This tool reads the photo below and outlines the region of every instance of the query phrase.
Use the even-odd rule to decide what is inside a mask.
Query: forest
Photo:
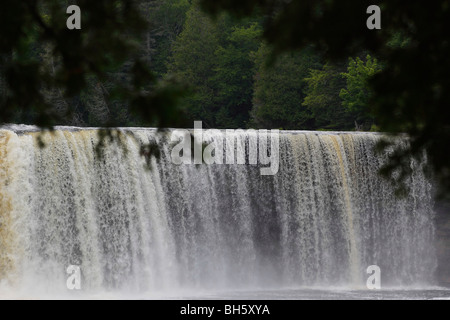
[[[154,79],[150,86],[159,86],[163,83],[177,83],[180,89],[172,94],[177,97],[179,121],[167,122],[166,126],[192,126],[194,120],[201,120],[206,128],[253,128],[311,130],[377,130],[377,122],[368,105],[371,93],[367,83],[368,79],[382,69],[382,64],[374,57],[364,51],[354,56],[331,62],[312,46],[296,51],[287,52],[274,57],[272,46],[262,38],[265,17],[257,13],[239,20],[227,12],[213,17],[201,10],[198,1],[180,0],[141,1],[138,9],[148,24],[139,43],[139,60],[151,73]],[[79,93],[71,95],[57,87],[44,88],[44,97],[49,106],[47,113],[56,118],[50,124],[82,126],[142,126],[153,125],[138,114],[134,114],[125,101],[117,99],[116,87],[127,87],[129,79],[128,70],[135,67],[130,59],[117,69],[106,71],[102,79],[94,75],[87,77],[86,85]],[[60,63],[53,55],[52,48],[31,32],[23,45],[32,49],[27,51],[25,59],[38,61],[52,73],[57,73]],[[8,120],[13,123],[35,124],[40,113],[18,108],[9,115]],[[0,93],[6,94],[5,81],[1,81]],[[44,21],[52,18],[44,14]]]

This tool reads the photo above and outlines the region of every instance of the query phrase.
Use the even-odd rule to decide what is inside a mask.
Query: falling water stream
[[[279,171],[274,175],[260,175],[260,164],[176,165],[172,163],[169,133],[159,133],[152,129],[126,129],[122,147],[115,143],[106,146],[102,155],[97,153],[98,131],[93,129],[62,128],[41,137],[46,146],[40,149],[35,130],[0,130],[0,290],[33,290],[37,292],[66,292],[67,266],[80,266],[83,292],[153,293],[182,290],[209,292],[224,290],[252,290],[256,292],[286,288],[336,287],[354,290],[365,288],[368,265],[378,265],[381,270],[383,286],[401,288],[433,285],[437,261],[434,248],[434,219],[431,184],[424,176],[418,163],[410,162],[415,171],[409,180],[410,194],[401,200],[395,196],[393,187],[376,173],[387,157],[373,153],[381,134],[370,133],[282,132],[279,137]],[[162,155],[149,158],[150,170],[139,146],[156,142]],[[248,134],[240,132],[233,137],[248,150],[251,140]],[[214,131],[204,138],[210,141],[225,140],[223,132]]]

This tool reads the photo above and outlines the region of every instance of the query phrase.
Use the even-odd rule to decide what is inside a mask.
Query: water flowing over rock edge
[[[231,165],[174,166],[170,160],[170,144],[153,129],[137,128],[125,129],[133,134],[126,143],[128,152],[124,154],[117,146],[109,146],[100,160],[95,152],[96,129],[58,128],[54,134],[43,137],[48,148],[38,149],[32,130],[23,127],[1,132],[2,208],[2,252],[0,259],[5,281],[22,285],[46,286],[48,290],[64,288],[67,276],[64,272],[68,263],[81,265],[86,288],[140,291],[170,288],[199,288],[203,289],[333,285],[364,287],[365,267],[374,263],[381,266],[386,284],[406,286],[435,284],[436,259],[433,246],[434,232],[431,186],[418,169],[411,179],[412,194],[406,200],[397,200],[392,189],[375,174],[384,159],[373,154],[372,149],[380,135],[369,133],[283,132],[280,136],[280,172],[272,177],[260,177],[257,165]],[[156,141],[162,150],[161,159],[151,159],[153,170],[146,170],[138,145]],[[244,134],[234,137],[249,149],[250,138]],[[223,133],[216,132],[205,139],[223,139]]]

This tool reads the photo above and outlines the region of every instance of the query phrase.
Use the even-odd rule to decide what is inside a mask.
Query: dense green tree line
[[[377,67],[377,61],[369,56],[366,61],[357,58],[337,64],[327,64],[321,56],[311,48],[296,52],[289,52],[272,59],[272,48],[261,39],[265,17],[257,15],[238,20],[227,14],[222,14],[214,19],[200,9],[198,1],[178,0],[156,0],[152,1],[139,1],[137,8],[148,27],[135,39],[138,48],[134,57],[121,62],[115,61],[100,74],[93,72],[84,78],[84,87],[74,94],[69,94],[60,86],[44,86],[40,91],[49,114],[55,115],[50,124],[89,126],[136,126],[157,124],[133,109],[129,101],[121,98],[121,89],[128,88],[131,92],[132,78],[142,68],[151,72],[151,80],[138,89],[148,93],[165,83],[176,81],[185,87],[185,94],[179,102],[181,109],[177,111],[185,121],[167,121],[168,126],[192,125],[192,120],[203,120],[205,127],[228,128],[261,128],[345,130],[361,129],[368,130],[375,121],[367,107],[368,91],[366,81]],[[54,54],[55,49],[31,32],[25,45],[31,60],[39,61],[43,69],[57,79],[63,61]],[[37,123],[37,113],[32,110],[19,108],[8,117],[9,122],[24,123]],[[52,12],[42,8],[42,18],[50,23]],[[5,85],[0,86],[5,91]]]
[[[195,1],[187,12],[187,18],[183,30],[173,44],[172,55],[169,59],[169,73],[192,85],[193,95],[184,100],[184,107],[191,120],[203,120],[208,127],[227,128],[243,128],[247,127],[316,130],[351,130],[355,129],[370,130],[375,121],[367,106],[369,94],[367,81],[379,68],[377,60],[369,56],[346,60],[339,65],[327,65],[320,53],[316,52],[312,48],[282,54],[273,59],[273,48],[262,40],[263,18],[256,15],[240,20],[233,19],[230,15],[221,14],[214,20],[200,9]],[[333,96],[332,101],[323,98],[327,95]],[[321,72],[322,80],[316,79]],[[331,82],[323,81],[330,78]]]

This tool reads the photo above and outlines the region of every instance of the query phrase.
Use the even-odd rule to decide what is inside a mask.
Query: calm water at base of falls
[[[219,293],[194,297],[181,297],[181,299],[202,299],[250,300],[339,300],[427,300],[431,299],[446,300],[450,300],[450,289],[437,288],[426,290],[400,290],[396,289],[388,290],[348,290],[304,289],[293,289],[285,290],[263,291],[232,292],[226,293]]]
[[[121,300],[192,300],[196,301],[205,300],[307,300],[450,300],[450,288],[435,287],[426,289],[397,289],[397,288],[377,290],[352,289],[334,288],[313,288],[264,290],[216,291],[194,291],[155,292],[151,292],[144,294],[134,294],[103,292],[88,294],[81,292],[67,292],[67,294],[58,295],[41,293],[37,295],[31,295],[24,292],[18,293],[0,294],[0,299],[35,299],[37,300],[44,299],[56,300],[65,299]]]

